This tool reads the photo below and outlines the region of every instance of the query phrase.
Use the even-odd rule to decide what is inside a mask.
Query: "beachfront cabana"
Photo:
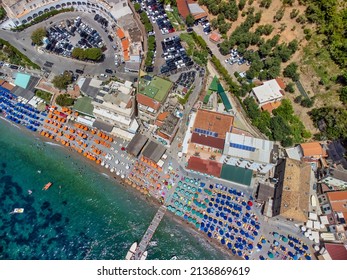
[[[134,155],[132,156],[138,157],[141,152],[146,144],[148,140],[148,137],[145,136],[140,134],[136,134],[127,146],[126,150],[127,150],[128,153]]]

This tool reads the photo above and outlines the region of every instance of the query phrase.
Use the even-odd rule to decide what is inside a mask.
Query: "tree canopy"
[[[72,75],[70,72],[66,71],[64,71],[64,73],[60,75],[55,76],[52,81],[53,85],[57,88],[61,90],[66,90],[68,85],[72,82]]]
[[[35,30],[34,30],[31,36],[31,38],[32,42],[36,45],[40,45],[39,46],[43,44],[43,39],[47,34],[47,32],[45,28],[39,28]]]

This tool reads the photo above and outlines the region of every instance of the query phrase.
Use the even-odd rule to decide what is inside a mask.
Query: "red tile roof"
[[[121,39],[122,39],[126,36],[125,35],[122,29],[120,28],[118,28],[117,31],[117,36]]]
[[[347,249],[344,244],[339,244],[327,243],[326,242],[325,247],[329,254],[332,260],[347,260]]]
[[[185,19],[190,13],[187,2],[186,0],[176,0],[177,7],[180,15]]]
[[[206,146],[213,147],[218,149],[223,150],[224,148],[225,139],[222,139],[214,137],[202,135],[200,135],[197,133],[193,133],[192,135],[191,142],[194,143]]]
[[[215,42],[219,42],[221,38],[222,37],[218,34],[214,32],[209,36],[209,38],[210,40]]]
[[[199,129],[206,130],[217,133],[219,138],[225,139],[226,135],[226,132],[230,132],[232,128],[234,119],[233,116],[228,115],[215,112],[201,109],[199,109],[196,115],[195,122],[194,121],[193,132],[195,128]]]
[[[276,78],[276,80],[278,84],[281,88],[281,89],[285,89],[286,86],[285,85],[282,79],[278,78]]]
[[[216,177],[219,177],[221,172],[222,166],[222,164],[214,161],[208,160],[204,160],[198,157],[195,157],[193,156],[189,158],[187,168],[193,170],[212,175]]]
[[[281,101],[273,101],[275,102],[271,102],[266,104],[262,106],[261,107],[263,111],[267,111],[271,114],[273,110],[277,108],[281,105]]]
[[[319,142],[311,142],[309,143],[304,143],[300,144],[301,147],[303,151],[304,156],[309,156],[307,157],[314,156],[323,156],[324,154],[323,148]]]
[[[153,110],[158,110],[160,107],[160,102],[157,101],[153,99],[142,94],[137,94],[136,97],[138,103],[149,107],[155,109]]]
[[[347,209],[345,205],[347,205],[347,191],[336,191],[332,192],[327,192],[327,196],[329,200],[332,210],[336,212],[340,212],[343,213],[344,218],[347,220]]]

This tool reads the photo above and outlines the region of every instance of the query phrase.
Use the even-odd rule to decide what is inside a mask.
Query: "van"
[[[101,75],[100,73],[100,77],[108,78],[107,77],[109,76],[107,75],[102,73]]]

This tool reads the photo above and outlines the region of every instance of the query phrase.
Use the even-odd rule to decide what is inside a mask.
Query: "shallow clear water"
[[[114,180],[100,173],[80,156],[60,146],[43,142],[37,135],[19,129],[0,118],[0,259],[123,259],[132,243],[140,240],[155,214],[158,207],[151,204],[142,196],[133,190],[117,184]],[[180,259],[227,259],[226,255],[211,245],[193,231],[165,216],[153,238],[158,242],[157,246],[148,248],[148,259],[170,259],[174,254]],[[15,208],[25,208],[24,214],[8,214]],[[54,184],[47,192],[41,189],[48,181]],[[27,191],[32,189],[32,195]]]

